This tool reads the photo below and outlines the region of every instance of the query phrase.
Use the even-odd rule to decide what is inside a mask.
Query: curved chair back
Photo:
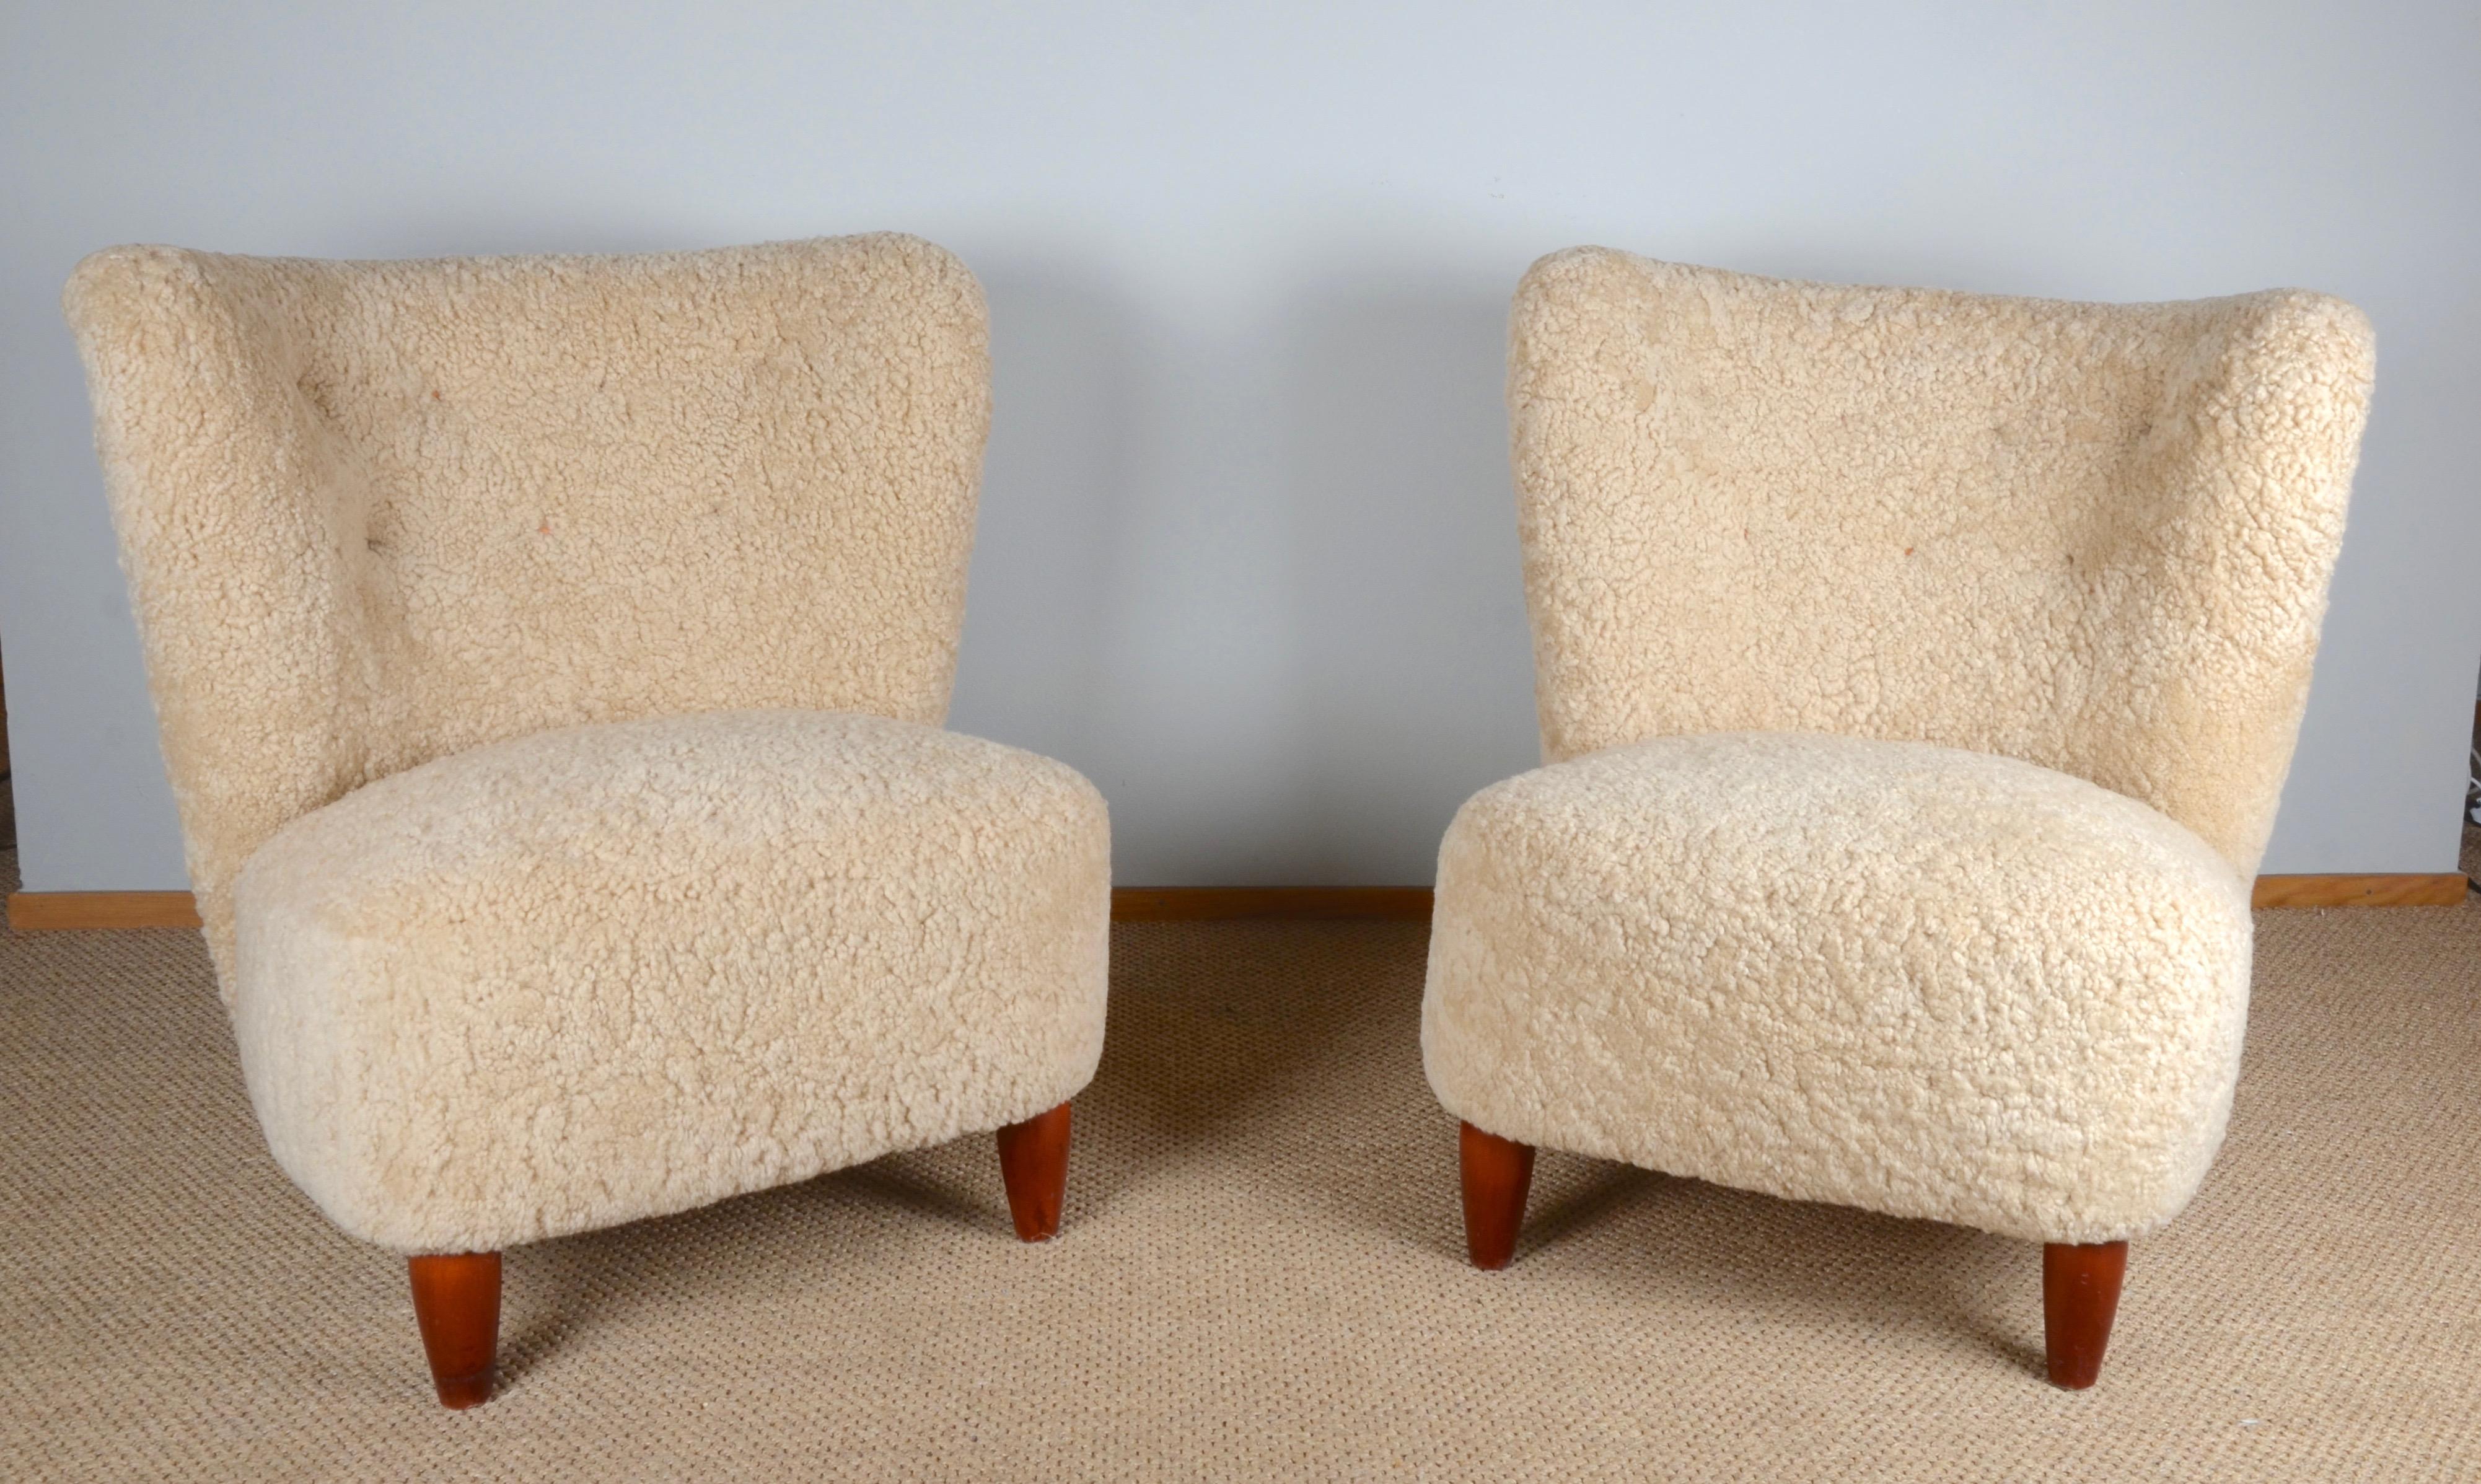
[[[988,406],[986,322],[979,287],[954,257],[916,238],[877,235],[680,254],[366,262],[258,259],[153,247],[118,247],[88,258],[68,284],[65,304],[87,365],[103,464],[199,904],[220,967],[230,977],[230,883],[247,856],[283,823],[375,779],[478,744],[561,725],[733,708],[832,708],[938,723],[951,689]]]
[[[1553,760],[1661,735],[1734,730],[1797,730],[1941,743],[2031,761],[2136,797],[2186,825],[2248,876],[2261,856],[2296,739],[2371,384],[2374,340],[2362,313],[2337,299],[2292,290],[2175,304],[2102,305],[1781,281],[1580,247],[1541,260],[1525,278],[1512,311],[1509,401],[1544,751]]]

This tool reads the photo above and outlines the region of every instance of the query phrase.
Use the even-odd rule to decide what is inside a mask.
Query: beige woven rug
[[[270,1164],[249,1119],[199,943],[176,931],[0,937],[0,1475],[35,1478],[841,1478],[2417,1479],[2481,1477],[2481,907],[2265,913],[2250,1052],[2228,1149],[2196,1207],[2166,1235],[2139,1246],[2102,1386],[2072,1396],[2041,1382],[2037,1250],[1968,1231],[1782,1202],[1546,1153],[1517,1266],[1485,1276],[1461,1262],[1451,1126],[1426,1095],[1414,1039],[1424,933],[1402,924],[1242,924],[1126,926],[1116,936],[1110,1051],[1079,1111],[1066,1230],[1045,1248],[1012,1240],[987,1139],[975,1138],[698,1212],[509,1254],[501,1395],[461,1416],[431,1404],[398,1261],[334,1235]]]

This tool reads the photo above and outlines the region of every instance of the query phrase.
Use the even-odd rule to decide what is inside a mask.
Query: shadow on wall
[[[1065,761],[1105,786],[1112,719],[1108,674],[1120,620],[1112,598],[1132,515],[1135,438],[1138,425],[1135,325],[1125,305],[1071,277],[977,262],[991,315],[994,423],[985,459],[955,698],[948,725]]]
[[[5,667],[0,667],[0,850],[11,849],[15,846],[14,811],[8,745]]]
[[[1439,840],[1457,806],[1476,789],[1540,763],[1503,394],[1508,284],[1415,284],[1373,278],[1314,285],[1287,327],[1283,351],[1286,495],[1293,507],[1301,733],[1296,742],[1300,880],[1360,884],[1428,884]]]

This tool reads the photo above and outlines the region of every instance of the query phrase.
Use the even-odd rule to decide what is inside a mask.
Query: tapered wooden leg
[[[502,1286],[502,1258],[498,1252],[413,1257],[407,1261],[416,1318],[440,1402],[450,1409],[465,1409],[488,1400],[493,1383]]]
[[[1512,1260],[1529,1188],[1535,1155],[1534,1147],[1495,1136],[1468,1123],[1460,1123],[1460,1153],[1462,1194],[1470,1259],[1476,1266],[1487,1270],[1502,1270]]]
[[[2128,1243],[2120,1241],[2095,1244],[2047,1243],[2044,1254],[2044,1303],[2048,1370],[2050,1382],[2064,1389],[2084,1389],[2095,1385],[2104,1355],[2125,1277]]]
[[[999,1129],[996,1136],[1003,1176],[1017,1236],[1026,1242],[1045,1241],[1057,1234],[1061,1218],[1070,1138],[1071,1106],[1066,1102],[1033,1118]]]

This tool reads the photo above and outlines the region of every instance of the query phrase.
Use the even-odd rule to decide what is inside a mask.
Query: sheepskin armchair
[[[88,258],[65,295],[90,379],[102,462],[200,910],[250,1097],[277,1162],[343,1231],[410,1256],[418,1315],[441,1400],[466,1406],[489,1393],[502,1247],[676,1211],[995,1128],[1018,1234],[1045,1238],[1058,1219],[1070,1097],[1091,1078],[1104,1032],[1109,897],[1108,821],[1097,791],[1061,764],[940,729],[953,678],[989,402],[985,306],[972,274],[930,243],[878,235],[679,254],[382,262],[283,261],[128,247]]]
[[[1958,1223],[2044,1243],[2051,1379],[2088,1386],[2100,1367],[2128,1240],[2159,1229],[2193,1197],[2223,1137],[2240,1054],[2251,971],[2250,890],[2296,739],[2372,379],[2373,341],[2364,317],[2337,299],[2288,290],[2198,302],[2115,306],[1779,281],[1585,248],[1546,257],[1524,278],[1512,313],[1508,401],[1546,767],[1482,791],[1459,811],[1442,845],[1423,1028],[1426,1072],[1445,1107],[1462,1121],[1468,1238],[1481,1266],[1510,1260],[1538,1144],[1775,1194]]]

